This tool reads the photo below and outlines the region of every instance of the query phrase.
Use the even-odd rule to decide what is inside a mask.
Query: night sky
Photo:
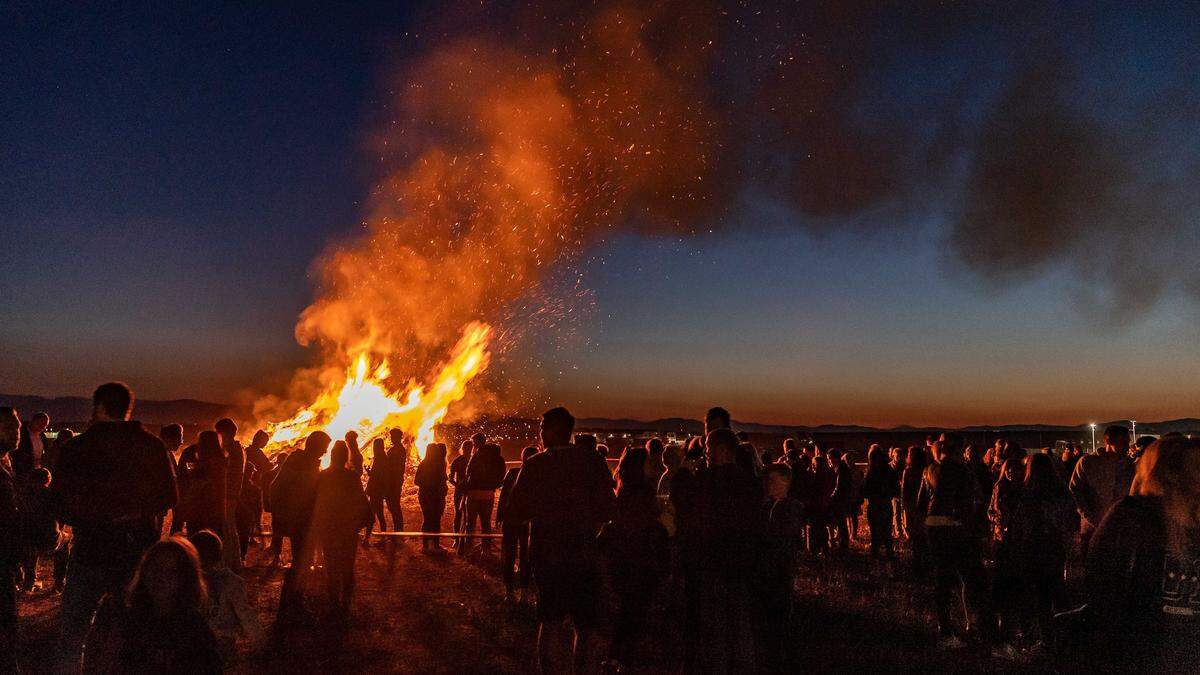
[[[1061,37],[1077,70],[1072,104],[1124,146],[1139,185],[1116,202],[1140,207],[1110,217],[1131,227],[1084,219],[1068,243],[1040,239],[1037,230],[993,234],[956,226],[948,212],[962,200],[951,186],[972,181],[970,158],[945,162],[954,175],[906,191],[904,209],[811,210],[748,185],[718,227],[697,224],[700,235],[625,232],[593,245],[576,266],[590,295],[563,335],[516,346],[510,364],[536,390],[517,407],[564,403],[581,415],[623,417],[699,416],[707,405],[725,404],[739,420],[783,423],[946,424],[1164,419],[1200,415],[1196,256],[1200,80],[1194,69],[1200,26],[1196,7],[1182,4],[1151,12],[1123,3],[1094,14],[1066,14]],[[236,8],[51,10],[33,2],[4,10],[0,223],[8,247],[0,275],[0,392],[83,396],[101,380],[124,379],[143,397],[232,401],[282,385],[308,355],[292,335],[297,316],[314,298],[313,262],[329,245],[360,232],[366,201],[380,173],[370,136],[387,116],[387,89],[406,60],[438,43],[427,27],[448,20],[398,3],[338,11]],[[995,92],[1011,71],[1002,52],[978,26],[902,50],[903,37],[886,40],[887,65],[871,70],[870,85],[890,102],[864,112],[920,128],[927,94],[970,82],[957,115],[986,130],[990,110],[1017,105]],[[1170,225],[1144,215],[1168,211]]]

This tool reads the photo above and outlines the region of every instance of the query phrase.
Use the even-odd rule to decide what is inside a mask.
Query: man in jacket
[[[1082,457],[1075,466],[1069,482],[1069,490],[1080,515],[1080,531],[1083,554],[1086,558],[1092,534],[1099,526],[1103,518],[1114,504],[1129,493],[1134,471],[1134,461],[1129,457],[1130,433],[1126,427],[1112,424],[1104,432],[1105,447],[1095,454]]]
[[[463,533],[472,533],[478,520],[483,534],[492,534],[491,522],[496,490],[504,483],[505,465],[500,446],[495,444],[485,443],[475,454],[468,465],[466,482],[467,492],[467,514],[463,529]],[[472,541],[470,537],[464,537],[459,554],[464,555],[470,551]],[[488,553],[491,548],[490,539],[484,539],[482,546],[483,552]]]
[[[49,426],[51,420],[46,412],[37,412],[29,421],[27,425],[22,426],[20,433],[20,442],[10,458],[14,477],[22,481],[32,470],[43,466],[51,451],[51,443],[45,433]]]
[[[612,477],[605,462],[595,452],[570,444],[575,420],[565,408],[554,408],[543,415],[540,434],[545,451],[534,455],[525,462],[512,489],[511,504],[505,515],[515,521],[531,521],[530,559],[535,583],[538,589],[538,659],[541,672],[584,671],[589,659],[589,642],[598,618],[598,598],[599,575],[596,536],[599,525],[610,518],[614,499]]]
[[[303,611],[303,584],[312,556],[313,544],[310,533],[321,460],[333,440],[324,431],[315,431],[306,438],[304,448],[290,454],[271,485],[271,501],[273,509],[273,530],[291,539],[292,563],[285,575],[280,597],[279,619],[285,621],[301,618]]]
[[[171,460],[162,442],[143,428],[140,422],[128,421],[133,408],[133,393],[123,383],[113,382],[98,386],[93,396],[93,422],[86,431],[67,442],[61,450],[50,492],[61,522],[72,526],[74,534],[67,583],[62,597],[61,630],[58,652],[59,666],[77,671],[84,639],[101,598],[107,593],[121,593],[129,581],[144,550],[159,537],[158,524],[166,511],[174,507],[178,498]]]
[[[238,544],[240,538],[237,528],[236,510],[240,500],[246,460],[244,448],[236,438],[237,428],[236,423],[231,418],[222,418],[215,423],[214,429],[219,435],[226,462],[226,483],[225,522],[222,540],[228,544],[223,547],[223,556],[225,564],[232,570],[236,571],[241,568],[240,548]]]
[[[979,539],[971,529],[971,524],[979,510],[983,499],[978,490],[978,483],[964,464],[962,438],[956,433],[945,433],[933,446],[934,463],[925,469],[918,495],[918,512],[925,514],[925,524],[935,571],[935,600],[940,638],[938,644],[944,648],[957,648],[963,643],[954,633],[951,621],[950,604],[955,586],[961,584],[967,600],[968,617],[974,614],[974,627],[982,632],[985,638],[990,637],[994,627],[988,597],[986,575],[983,565]]]

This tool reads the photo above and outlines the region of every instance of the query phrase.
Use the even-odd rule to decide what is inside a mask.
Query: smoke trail
[[[1096,4],[1043,7],[970,3],[743,3],[739,2],[470,4],[447,13],[435,47],[404,64],[395,82],[391,121],[376,137],[385,176],[373,193],[362,237],[336,245],[320,263],[320,293],[296,326],[300,342],[319,345],[338,362],[363,351],[390,355],[401,371],[425,368],[470,319],[495,319],[588,247],[619,229],[689,234],[723,226],[724,216],[751,188],[791,203],[801,228],[863,227],[863,212],[884,212],[891,227],[942,219],[948,258],[983,280],[1003,284],[1062,267],[1077,280],[1074,291],[1087,311],[1123,321],[1170,293],[1200,289],[1200,276],[1169,272],[1197,237],[1200,120],[1195,86],[1182,86],[1195,71],[1196,7],[1174,8],[1176,34],[1157,35],[1146,63],[1156,76],[1137,80],[1140,64],[1125,62],[1123,18]]]

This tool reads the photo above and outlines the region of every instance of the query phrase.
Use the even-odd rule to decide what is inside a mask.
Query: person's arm
[[[1094,526],[1098,524],[1100,520],[1095,504],[1095,496],[1088,479],[1086,468],[1086,458],[1082,458],[1077,462],[1070,479],[1068,489],[1080,515]]]
[[[931,500],[931,487],[928,478],[929,473],[933,467],[927,467],[921,477],[917,495],[916,506],[917,513],[923,516],[928,514],[928,511]]]
[[[533,515],[541,463],[534,458],[525,463],[513,484],[506,510],[506,514],[514,521],[521,521],[530,520]]]
[[[597,523],[604,522],[610,520],[615,502],[615,482],[609,470],[607,461],[597,456],[593,478],[593,484],[591,488],[594,512],[593,517]]]
[[[158,442],[151,452],[151,485],[153,486],[152,501],[149,505],[152,515],[160,515],[175,507],[179,500],[178,488],[171,456],[162,444]]]
[[[495,514],[495,522],[498,524],[503,523],[508,504],[511,498],[512,489],[519,473],[519,469],[512,469],[505,475],[498,499]]]

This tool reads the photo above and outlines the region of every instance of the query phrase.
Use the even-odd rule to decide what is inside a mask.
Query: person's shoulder
[[[549,466],[556,462],[555,456],[552,454],[553,450],[546,450],[535,454],[530,458],[525,460],[520,470],[523,473],[527,472],[531,473],[535,473],[544,467]]]
[[[140,421],[129,421],[122,424],[122,431],[129,436],[130,440],[135,440],[139,445],[149,450],[166,452],[165,446],[159,438],[147,431]]]
[[[1115,515],[1119,517],[1140,518],[1155,514],[1161,511],[1162,503],[1160,498],[1140,495],[1126,495],[1115,502],[1110,511],[1110,515]]]

